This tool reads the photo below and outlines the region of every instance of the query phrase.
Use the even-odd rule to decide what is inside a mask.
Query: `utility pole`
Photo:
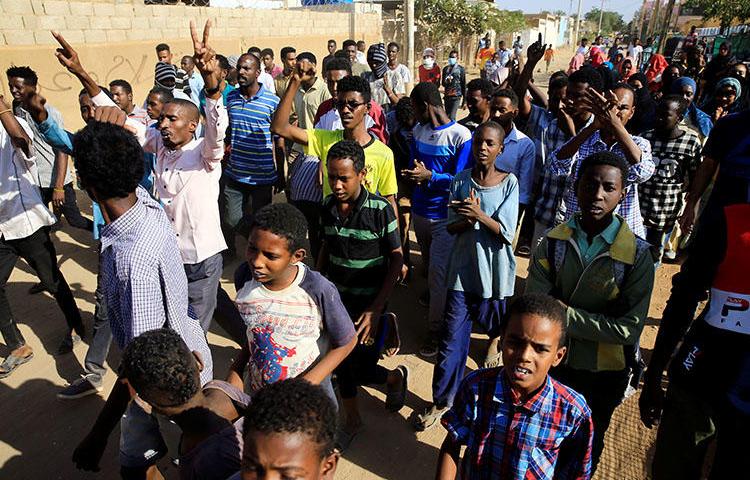
[[[601,0],[600,14],[599,18],[597,35],[601,35],[602,23],[604,7],[604,0]]]
[[[413,78],[415,78],[415,0],[404,0],[404,18],[406,30],[406,40],[407,66]]]
[[[664,18],[659,30],[659,36],[660,40],[658,48],[656,53],[663,53],[665,48],[666,42],[666,37],[668,32],[672,14],[674,9],[675,0],[669,0],[666,11],[664,13]]]
[[[577,47],[579,42],[579,32],[581,20],[582,8],[582,0],[578,0],[578,5],[576,21],[575,30],[574,40],[573,44]]]
[[[637,34],[638,38],[643,40],[642,38],[643,28],[643,24],[645,16],[646,4],[647,0],[644,0],[641,8],[640,11]]]
[[[655,0],[655,5],[648,23],[647,32],[647,37],[649,36],[653,38],[657,24],[658,18],[660,11],[661,0]]]

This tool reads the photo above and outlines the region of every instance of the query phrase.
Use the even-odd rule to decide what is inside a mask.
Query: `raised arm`
[[[316,76],[315,66],[305,59],[301,62],[298,62],[288,83],[287,88],[278,106],[271,125],[271,131],[275,134],[283,138],[305,146],[309,145],[307,131],[295,125],[289,124],[289,118],[292,111],[294,99],[302,83],[312,80]]]
[[[530,82],[533,77],[533,73],[534,69],[543,56],[545,50],[545,46],[542,42],[542,34],[539,32],[538,40],[529,46],[527,50],[527,60],[514,86],[514,90],[520,101],[519,108],[519,116],[523,119],[527,118],[531,111],[531,103],[526,94],[529,87]]]
[[[59,32],[51,31],[53,37],[57,40],[61,47],[56,49],[55,55],[59,62],[71,73],[77,77],[92,99],[99,94],[101,90],[98,85],[85,70],[80,62],[78,54]]]

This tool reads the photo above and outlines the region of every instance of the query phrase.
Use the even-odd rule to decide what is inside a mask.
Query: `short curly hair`
[[[144,174],[143,151],[135,136],[121,127],[107,123],[91,121],[82,129],[77,132],[73,139],[73,148],[78,173],[84,188],[94,188],[100,200],[112,198],[124,198],[135,191]]]
[[[585,172],[591,168],[602,165],[606,165],[614,167],[620,170],[622,185],[624,188],[629,174],[629,165],[625,158],[619,155],[609,151],[601,151],[589,155],[582,160],[579,169],[575,184],[576,191],[578,189],[578,185]]]
[[[485,79],[477,78],[472,80],[466,85],[466,89],[467,93],[469,92],[480,91],[482,97],[489,99],[491,98],[495,89],[494,84],[490,81]]]
[[[12,66],[5,71],[9,81],[11,77],[12,78],[19,78],[23,79],[25,84],[32,86],[36,86],[38,82],[38,76],[34,70],[27,66]]]
[[[585,66],[570,74],[568,78],[569,84],[576,83],[586,83],[590,87],[599,92],[601,92],[603,87],[603,82],[601,76],[597,70],[589,66]]]
[[[198,365],[195,357],[182,338],[173,330],[164,328],[145,332],[133,339],[124,350],[118,374],[127,380],[143,400],[156,407],[177,407],[185,404],[198,393],[201,387]]]
[[[369,103],[371,100],[371,91],[369,82],[359,76],[354,76],[350,75],[341,79],[337,85],[337,90],[338,94],[341,94],[349,92],[357,92],[361,94],[365,103]]]
[[[562,305],[553,297],[547,294],[541,293],[527,293],[518,297],[511,303],[509,311],[504,324],[507,327],[508,322],[511,317],[525,314],[538,316],[545,318],[551,322],[559,324],[561,329],[561,336],[558,345],[563,346],[566,342],[567,330],[566,325],[567,321],[566,312]]]
[[[413,104],[410,97],[402,97],[396,105],[395,110],[395,115],[398,122],[400,126],[409,125],[413,125],[416,121],[416,115]]]
[[[351,67],[351,62],[346,58],[339,57],[333,56],[335,57],[330,59],[324,63],[324,73],[331,71],[346,71],[350,75],[352,74]]]
[[[358,173],[365,169],[365,154],[364,150],[358,142],[351,140],[342,140],[333,145],[329,150],[327,156],[327,161],[329,162],[335,159],[344,159],[348,158],[352,161],[355,171]]]
[[[431,82],[421,82],[415,85],[410,94],[410,98],[415,102],[425,103],[437,107],[443,107],[443,103],[437,86]]]
[[[493,94],[493,98],[508,98],[514,108],[519,106],[519,99],[516,93],[512,89],[506,88],[504,89],[500,89],[496,90]]]
[[[308,435],[317,445],[321,459],[334,451],[338,417],[335,405],[320,386],[314,385],[301,378],[292,378],[265,386],[255,396],[245,415],[244,427],[245,443],[250,432],[259,432],[264,434],[279,433],[302,433]]]
[[[250,229],[259,229],[268,231],[287,240],[288,250],[292,253],[304,247],[302,243],[306,236],[308,225],[305,217],[297,208],[290,204],[286,203],[276,203],[267,205],[262,208],[254,215]]]

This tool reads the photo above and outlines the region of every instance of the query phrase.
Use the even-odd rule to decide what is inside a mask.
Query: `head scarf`
[[[741,96],[742,90],[739,80],[733,77],[725,77],[718,81],[716,85],[715,92],[717,92],[723,87],[728,85],[734,89],[736,93],[735,101]]]
[[[670,93],[677,94],[682,94],[682,88],[686,85],[691,86],[694,93],[695,94],[697,90],[697,85],[695,81],[690,77],[678,77],[672,81],[670,88]]]
[[[155,68],[155,81],[158,85],[163,87],[168,84],[174,86],[176,82],[176,66],[161,61],[156,63]],[[167,88],[173,88],[172,86]]]
[[[594,67],[598,67],[604,63],[604,55],[602,51],[598,48],[592,48],[590,54],[591,65]]]
[[[649,65],[646,71],[646,77],[649,83],[657,77],[662,74],[669,64],[663,55],[659,54],[653,54],[649,61]]]
[[[696,107],[695,102],[691,102],[686,111],[684,117],[687,121],[688,118],[692,119],[693,123],[698,126],[703,137],[707,137],[712,129],[713,124],[709,116],[704,112]],[[670,93],[682,95],[682,88],[687,85],[691,87],[694,93],[697,91],[697,85],[694,79],[682,76],[673,80],[670,86]]]
[[[583,65],[585,61],[584,55],[581,53],[576,53],[571,59],[567,73],[569,75],[574,72],[580,69]]]
[[[633,74],[637,71],[634,60],[630,57],[628,57],[623,60],[619,66],[619,70],[620,76],[621,81],[626,82],[630,77]],[[626,60],[629,60],[631,66],[629,70],[625,71],[623,68]]]
[[[378,80],[384,76],[388,69],[387,61],[388,59],[385,45],[381,43],[370,45],[367,52],[367,63],[371,66],[373,73]]]

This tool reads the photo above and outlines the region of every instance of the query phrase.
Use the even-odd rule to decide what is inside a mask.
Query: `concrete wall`
[[[242,9],[199,7],[180,5],[152,6],[144,5],[143,0],[105,0],[83,1],[37,0],[0,0],[0,66],[4,69],[11,65],[29,65],[39,74],[41,93],[62,112],[69,128],[82,126],[76,97],[81,85],[54,58],[55,41],[49,31],[59,30],[78,51],[84,65],[102,85],[120,77],[133,84],[136,103],[141,103],[152,86],[156,44],[162,42],[170,44],[177,63],[182,55],[192,53],[188,22],[193,19],[200,27],[209,17],[213,23],[211,43],[217,52],[226,55],[239,54],[252,45],[273,48],[277,55],[282,46],[291,45],[299,51],[311,51],[321,58],[326,54],[326,41],[334,37],[340,44],[347,38],[363,39],[369,44],[382,39],[380,10],[378,6],[357,4],[339,5],[335,10],[310,8],[298,9]],[[8,95],[7,80],[3,74],[0,84],[0,93]]]

